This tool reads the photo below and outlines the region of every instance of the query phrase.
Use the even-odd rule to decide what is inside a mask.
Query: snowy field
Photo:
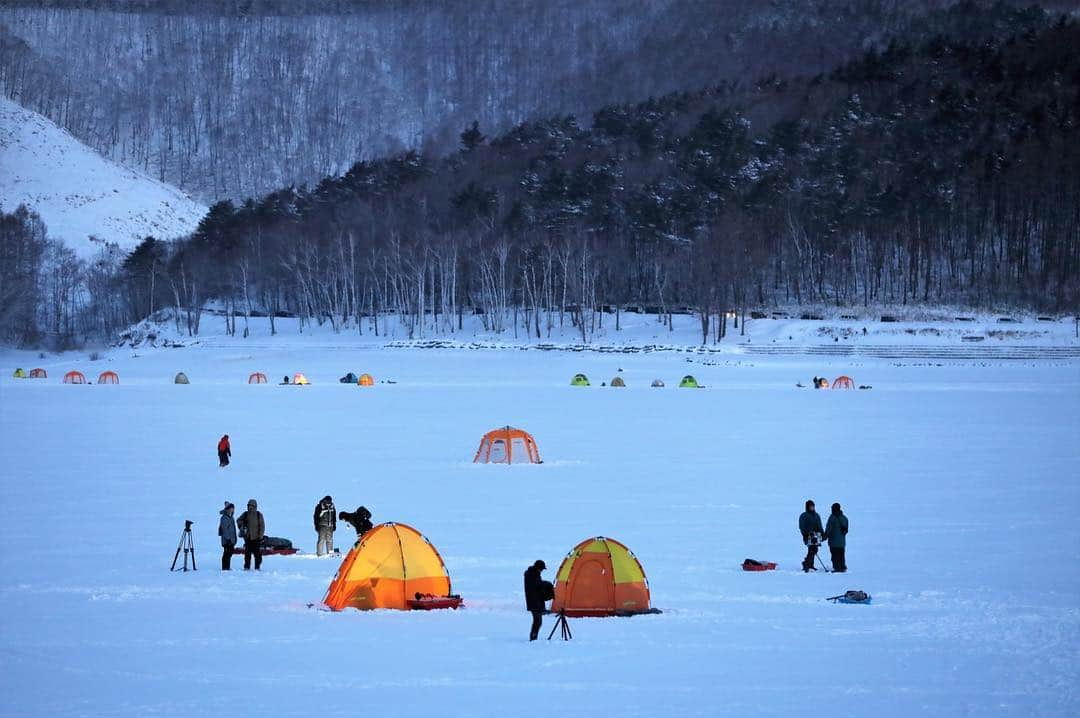
[[[115,349],[99,360],[4,352],[0,396],[0,577],[0,716],[269,716],[444,715],[789,716],[810,711],[869,716],[1074,716],[1080,714],[1080,360],[938,362],[836,357],[593,353],[318,346],[302,340],[235,340],[182,349]],[[369,506],[376,522],[400,521],[420,529],[441,552],[465,610],[423,613],[315,611],[340,561],[304,555],[265,558],[262,572],[218,571],[217,511],[256,497],[270,533],[313,553],[312,509],[324,493],[342,509]],[[528,643],[521,573],[536,558],[546,560],[548,579],[574,544],[595,534],[617,538],[636,552],[662,615],[571,621],[574,640]],[[807,497],[824,513],[838,500],[851,521],[847,574],[803,574],[797,518]],[[545,462],[539,466],[475,466],[470,460],[484,431],[507,423],[533,432]],[[184,519],[193,519],[199,571],[169,573]],[[824,392],[795,388],[815,374],[849,374],[872,391]],[[120,386],[61,386],[67,368],[119,372]],[[272,378],[303,370],[311,387],[248,386],[245,377],[258,369]],[[823,599],[857,587],[873,595],[871,606],[836,605]],[[336,383],[345,371],[371,372],[380,383],[371,389]],[[219,470],[214,445],[223,432],[232,436],[233,465]],[[11,379],[16,362],[49,370],[45,381]],[[747,557],[779,562],[776,572],[744,573],[738,565]],[[687,372],[708,387],[701,391],[674,388]],[[594,387],[570,388],[575,372],[587,373]],[[344,525],[335,541],[346,552],[353,532]],[[619,373],[628,389],[599,387]],[[182,369],[192,384],[171,384]]]

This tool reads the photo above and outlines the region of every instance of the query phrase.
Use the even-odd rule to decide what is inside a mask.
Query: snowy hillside
[[[4,98],[0,98],[0,207],[9,212],[23,202],[43,218],[51,237],[61,239],[83,257],[95,254],[99,247],[87,239],[91,235],[116,244],[128,251],[147,235],[167,239],[191,232],[207,210],[175,188],[105,159],[45,118]]]

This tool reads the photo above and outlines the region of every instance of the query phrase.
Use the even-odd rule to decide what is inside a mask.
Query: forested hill
[[[415,318],[433,310],[449,323],[461,308],[479,307],[497,323],[514,304],[530,310],[535,332],[545,309],[572,306],[584,315],[604,304],[693,305],[705,318],[723,310],[781,302],[875,303],[950,302],[988,307],[1009,304],[1056,310],[1077,309],[1080,285],[1080,29],[1075,21],[1059,20],[997,40],[966,43],[939,37],[916,47],[898,42],[848,63],[828,76],[794,81],[772,80],[745,92],[724,86],[599,110],[587,130],[570,117],[525,124],[488,141],[477,127],[461,133],[463,149],[451,158],[433,162],[415,152],[361,164],[310,191],[284,190],[235,209],[229,202],[214,206],[192,239],[176,250],[168,271],[206,271],[203,289],[221,297],[252,297],[261,307],[338,321],[388,308]],[[145,289],[143,261],[137,252],[128,263],[133,277]]]
[[[432,156],[455,150],[460,127],[477,118],[488,133],[502,133],[526,119],[557,114],[589,115],[598,107],[728,81],[826,71],[892,33],[932,31],[945,14],[925,15],[926,8],[952,4],[952,0],[769,0],[259,0],[0,0],[0,93],[45,116],[108,157],[178,186],[207,203],[263,194],[280,186],[314,184],[327,175],[340,174],[355,162],[414,148]],[[992,28],[1001,10],[982,2],[968,22]]]

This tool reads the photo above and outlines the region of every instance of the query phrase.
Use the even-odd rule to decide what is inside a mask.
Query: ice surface
[[[208,715],[695,716],[792,715],[809,711],[880,716],[1077,716],[1080,669],[1080,483],[1080,361],[928,362],[788,356],[689,357],[675,352],[625,355],[534,351],[389,349],[362,343],[334,348],[287,337],[219,341],[182,349],[117,349],[95,363],[75,354],[39,360],[7,350],[0,385],[0,576],[0,714],[44,716]],[[313,506],[327,492],[341,509],[369,506],[376,520],[413,524],[439,548],[466,609],[425,613],[315,611],[338,562],[306,556],[266,558],[262,573],[218,571],[217,510],[257,498],[269,532],[314,551]],[[660,615],[571,621],[575,640],[529,643],[521,587],[524,567],[542,557],[550,580],[567,550],[593,534],[627,543],[645,568]],[[803,574],[796,519],[808,497],[824,512],[838,500],[851,520],[847,574]],[[533,432],[545,463],[539,466],[475,466],[469,463],[483,432],[508,423]],[[186,574],[167,571],[185,519],[193,519],[200,570]],[[796,389],[814,374],[843,374],[874,387],[870,392]],[[107,367],[120,374],[120,386],[63,386],[59,379],[66,368],[81,368],[92,381]],[[245,377],[258,369],[274,380],[303,370],[311,387],[247,386]],[[835,605],[822,599],[856,587],[874,595],[872,606]],[[233,465],[219,470],[214,445],[223,432],[233,439]],[[336,383],[348,371],[372,373],[380,384],[370,389]],[[10,379],[15,364],[48,368],[46,381]],[[738,565],[747,557],[780,562],[777,572],[745,573]],[[708,387],[701,391],[674,388],[687,372]],[[621,367],[627,389],[602,388]],[[568,386],[579,370],[590,376],[592,388]],[[344,525],[335,542],[346,551],[353,531]],[[182,369],[192,384],[171,384]]]

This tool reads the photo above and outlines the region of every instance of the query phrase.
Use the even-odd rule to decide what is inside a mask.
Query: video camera
[[[186,531],[190,531],[191,527],[194,522],[190,520],[185,520],[185,525],[184,530]]]
[[[817,532],[809,532],[806,543],[807,546],[818,546],[822,544],[823,538],[821,534]]]

